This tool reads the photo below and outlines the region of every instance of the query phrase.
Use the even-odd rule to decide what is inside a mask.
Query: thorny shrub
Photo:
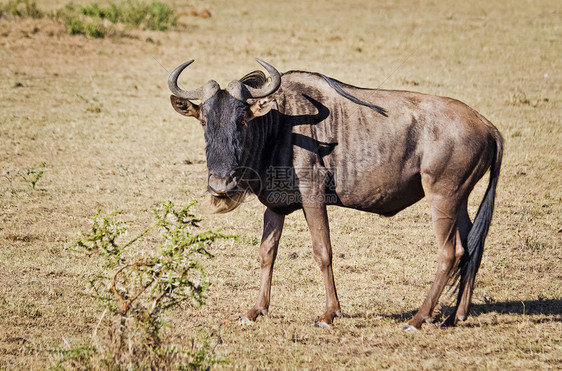
[[[167,346],[162,342],[161,329],[167,324],[164,318],[165,311],[186,302],[199,306],[203,304],[203,294],[209,284],[199,258],[213,258],[207,248],[217,239],[234,237],[211,231],[198,232],[200,219],[189,211],[196,201],[177,209],[171,201],[166,201],[160,209],[154,211],[154,223],[131,239],[125,240],[131,222],[120,219],[121,211],[115,211],[106,216],[101,216],[99,210],[94,218],[91,229],[76,242],[73,249],[86,254],[100,256],[104,262],[103,268],[89,279],[90,296],[105,305],[105,309],[93,334],[93,340],[95,351],[106,366],[121,368],[158,368],[174,366],[181,368],[202,368],[226,361],[215,355],[207,340],[197,349],[184,350]],[[160,241],[148,250],[139,248],[144,240],[149,240],[152,245],[155,238]],[[107,331],[101,333],[98,328],[101,323],[107,324]]]

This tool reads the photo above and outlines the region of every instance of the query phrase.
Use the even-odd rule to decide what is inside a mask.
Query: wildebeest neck
[[[290,144],[291,132],[291,128],[281,118],[282,116],[277,109],[272,109],[270,112],[263,116],[255,118],[244,126],[242,133],[242,150],[240,162],[240,167],[247,170],[246,179],[250,180],[245,184],[252,193],[260,193],[265,185],[266,173],[268,168],[272,166],[290,166],[290,162],[292,157],[292,149]]]

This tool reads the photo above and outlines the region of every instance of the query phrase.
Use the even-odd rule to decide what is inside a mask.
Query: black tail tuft
[[[491,222],[493,213],[497,186],[503,154],[503,141],[500,135],[496,140],[496,149],[490,170],[490,180],[482,202],[479,207],[473,225],[468,234],[466,250],[459,264],[459,280],[457,288],[458,299],[457,303],[460,303],[464,290],[468,288],[472,289],[474,285],[476,275],[480,266],[483,254],[485,240],[487,236]]]

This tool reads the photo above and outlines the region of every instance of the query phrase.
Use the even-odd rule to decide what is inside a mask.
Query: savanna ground
[[[250,307],[257,295],[259,272],[258,250],[263,208],[255,199],[227,215],[205,215],[204,228],[239,234],[239,241],[218,241],[211,250],[215,258],[204,263],[211,283],[204,307],[187,306],[168,315],[174,327],[167,332],[167,342],[189,347],[192,337],[211,332],[216,352],[232,361],[224,368],[275,369],[463,369],[562,369],[562,62],[562,9],[558,1],[472,1],[468,2],[354,1],[290,1],[268,2],[212,0],[199,3],[168,2],[187,15],[192,6],[209,8],[212,18],[182,16],[178,30],[166,32],[130,31],[128,36],[98,39],[66,35],[64,28],[50,19],[0,19],[0,318],[0,369],[44,369],[59,360],[55,350],[87,345],[103,308],[83,295],[88,275],[99,268],[92,259],[68,251],[100,207],[105,214],[118,208],[140,228],[150,222],[152,209],[169,199],[181,205],[198,198],[197,213],[206,213],[206,174],[203,134],[196,120],[179,117],[170,106],[166,71],[189,59],[197,59],[180,80],[185,87],[198,87],[211,77],[223,85],[258,67],[252,58],[260,57],[283,71],[298,69],[316,71],[355,85],[419,91],[458,98],[488,117],[505,136],[505,153],[495,213],[473,299],[472,316],[456,328],[441,330],[432,324],[413,334],[399,331],[421,303],[435,274],[437,254],[427,206],[423,201],[392,218],[336,208],[329,209],[335,260],[334,269],[344,316],[328,331],[311,326],[324,307],[324,293],[320,273],[312,258],[310,238],[301,212],[288,216],[274,275],[271,314],[250,326],[241,326],[236,319]],[[469,205],[473,216],[488,180],[478,185]],[[64,0],[44,0],[37,5],[46,10],[62,7]],[[44,164],[44,175],[31,187],[35,174]],[[446,306],[452,299],[444,295],[441,300]]]

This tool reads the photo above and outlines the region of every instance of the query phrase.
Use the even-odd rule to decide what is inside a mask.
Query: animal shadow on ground
[[[509,301],[480,304],[472,304],[470,308],[470,316],[475,317],[488,313],[507,314],[517,314],[525,316],[544,315],[554,315],[558,317],[550,319],[536,319],[537,322],[549,321],[558,322],[562,322],[562,299],[541,299],[535,300]],[[383,317],[399,321],[406,321],[416,314],[417,310],[413,310],[405,312],[385,315]],[[443,306],[441,315],[436,315],[436,320],[440,317],[445,318],[454,308],[450,306]],[[352,315],[349,317],[361,317],[361,315]],[[475,326],[474,324],[469,326]]]

